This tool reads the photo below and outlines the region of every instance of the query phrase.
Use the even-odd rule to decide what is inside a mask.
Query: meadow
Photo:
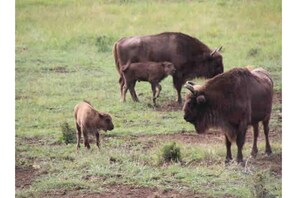
[[[260,197],[282,197],[282,98],[282,62],[281,58],[282,50],[281,38],[282,34],[282,5],[280,0],[257,0],[169,1],[89,0],[85,1],[63,0],[16,0],[15,65],[15,101],[16,189],[16,197],[94,197],[98,195],[102,197]],[[225,71],[235,67],[250,65],[267,69],[271,74],[274,81],[274,99],[272,116],[270,124],[270,134],[273,153],[270,157],[264,155],[265,141],[262,130],[259,139],[259,156],[255,159],[249,158],[252,141],[252,131],[249,130],[244,148],[244,159],[248,160],[243,168],[235,162],[227,166],[224,164],[225,150],[223,132],[214,128],[204,135],[197,135],[193,126],[183,120],[183,111],[175,102],[176,96],[171,76],[162,81],[162,92],[157,102],[159,106],[153,108],[150,84],[142,82],[135,85],[141,103],[134,103],[128,93],[126,103],[121,103],[118,82],[118,74],[115,67],[112,49],[114,42],[125,36],[154,34],[165,31],[183,32],[197,38],[213,49],[222,45]],[[89,101],[99,110],[113,115],[114,130],[106,133],[102,132],[101,147],[100,152],[92,142],[90,152],[83,147],[80,152],[76,154],[76,145],[72,143],[66,145],[62,139],[61,124],[68,123],[74,129],[73,106],[85,99]],[[181,161],[169,163],[160,162],[160,153],[164,145],[175,141],[181,152]],[[203,83],[206,79],[194,79],[195,82]],[[236,148],[234,143],[231,151],[235,156]],[[186,94],[188,90],[182,89],[182,95]]]

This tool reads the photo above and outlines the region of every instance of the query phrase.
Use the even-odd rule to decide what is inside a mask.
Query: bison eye
[[[110,123],[108,122],[112,121],[110,119],[106,119],[106,122]]]

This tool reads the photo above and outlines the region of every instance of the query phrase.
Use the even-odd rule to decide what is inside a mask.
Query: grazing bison
[[[88,135],[95,135],[96,137],[96,144],[98,148],[100,148],[99,131],[97,130],[101,130],[101,129],[105,131],[109,130],[113,130],[114,126],[112,122],[112,117],[108,114],[100,112],[97,111],[89,102],[85,101],[78,104],[74,107],[74,113],[75,121],[77,132],[77,150],[79,150],[80,146],[81,133],[82,135],[83,133],[84,141],[84,145],[89,149],[91,148],[90,147],[88,139]]]
[[[261,68],[255,69],[251,71],[246,68],[234,68],[207,81],[203,86],[195,85],[192,83],[186,83],[185,87],[189,89],[191,93],[187,94],[183,110],[184,110],[184,119],[194,125],[197,132],[202,134],[208,127],[218,127],[223,128],[225,135],[227,153],[226,158],[226,162],[232,160],[231,147],[231,142],[236,141],[238,150],[237,155],[237,161],[242,163],[242,148],[245,141],[245,137],[248,125],[252,125],[254,130],[254,140],[251,154],[255,157],[258,151],[257,145],[258,129],[258,123],[262,121],[266,140],[266,147],[265,151],[268,155],[272,153],[269,141],[268,132],[269,134],[269,122],[272,108],[273,82],[268,73],[268,72]]]
[[[159,82],[165,78],[169,75],[171,75],[175,72],[175,68],[173,64],[169,62],[144,62],[146,63],[140,62],[142,63],[136,63],[128,64],[124,67],[120,69],[123,75],[124,82],[124,86],[122,92],[122,101],[125,101],[126,97],[126,93],[129,88],[130,91],[135,89],[134,88],[137,80],[138,81],[147,81],[151,83],[151,86],[153,94],[153,102],[155,106],[156,104],[156,98],[159,97],[160,92],[162,88]],[[133,97],[131,98],[135,100],[133,101],[138,101],[138,97]],[[156,93],[156,89],[157,87],[157,91]]]
[[[160,62],[167,61],[173,63],[177,71],[173,75],[173,82],[174,86],[177,91],[177,99],[180,104],[182,102],[181,95],[181,90],[182,86],[188,79],[192,79],[196,77],[205,77],[210,78],[223,72],[223,59],[219,52],[220,48],[212,51],[210,48],[197,39],[182,33],[166,32],[161,34],[142,36],[134,36],[120,39],[115,44],[113,50],[116,66],[120,76],[119,80],[121,93],[124,85],[123,75],[121,72],[121,68],[125,67],[127,64],[139,62]],[[135,90],[131,89],[130,92],[134,100],[137,100],[137,96]]]

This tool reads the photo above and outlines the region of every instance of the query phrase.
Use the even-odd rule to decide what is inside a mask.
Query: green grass
[[[257,164],[257,160],[251,162],[250,172],[246,172],[243,168],[233,164],[227,168],[223,163],[225,155],[224,143],[189,144],[177,142],[180,148],[182,162],[164,166],[158,165],[158,155],[161,149],[167,142],[154,142],[139,140],[140,135],[173,134],[184,132],[193,132],[193,126],[185,122],[181,110],[161,111],[152,107],[152,95],[149,83],[138,83],[136,87],[141,103],[133,103],[128,93],[126,103],[120,103],[118,76],[114,63],[112,48],[114,42],[124,36],[152,34],[167,31],[183,32],[198,38],[210,47],[215,48],[223,45],[223,52],[225,70],[240,66],[252,65],[266,68],[272,75],[275,85],[275,93],[282,93],[282,59],[281,1],[274,0],[248,1],[221,0],[207,1],[134,1],[94,0],[82,1],[16,0],[15,64],[16,150],[16,166],[33,166],[40,173],[29,188],[16,190],[16,197],[39,197],[44,192],[53,192],[58,190],[88,192],[104,192],[104,185],[114,183],[154,187],[162,189],[174,189],[180,192],[187,190],[204,194],[211,197],[253,197],[257,191],[253,185],[259,179],[255,175],[262,174],[265,184],[265,189],[269,191],[270,195],[281,196],[281,175],[275,175],[271,168]],[[84,99],[90,101],[98,110],[110,113],[113,118],[115,129],[104,134],[106,140],[100,153],[92,143],[90,153],[83,148],[77,155],[75,144],[60,144],[61,132],[61,124],[67,122],[74,128],[73,107]],[[272,144],[273,156],[281,155],[281,104],[274,105],[270,128],[275,138]],[[157,102],[164,110],[167,104],[174,104],[176,94],[172,84],[172,78],[168,77],[161,83],[163,89]],[[248,141],[244,148],[244,158],[248,157],[252,143]],[[259,150],[264,151],[264,141],[259,143]],[[261,162],[267,162],[271,158],[260,158]],[[203,84],[203,78],[196,81]],[[232,153],[236,153],[235,145]],[[188,92],[183,89],[181,94]]]

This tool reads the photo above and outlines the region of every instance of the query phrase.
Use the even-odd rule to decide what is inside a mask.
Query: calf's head
[[[190,82],[186,82],[188,83],[184,86],[192,92],[186,95],[185,102],[183,109],[184,113],[184,119],[194,125],[195,128],[197,133],[204,133],[208,126],[209,125],[207,117],[208,117],[208,110],[209,112],[208,102],[204,94],[204,93],[199,91],[199,86],[194,84]]]
[[[175,73],[176,69],[174,65],[170,62],[163,62],[161,63],[164,69],[165,74],[167,75],[171,75]]]
[[[98,112],[99,119],[98,120],[98,124],[97,122],[98,128],[99,128],[105,131],[109,130],[109,131],[113,130],[114,126],[112,121],[112,117],[108,114],[100,112]]]

